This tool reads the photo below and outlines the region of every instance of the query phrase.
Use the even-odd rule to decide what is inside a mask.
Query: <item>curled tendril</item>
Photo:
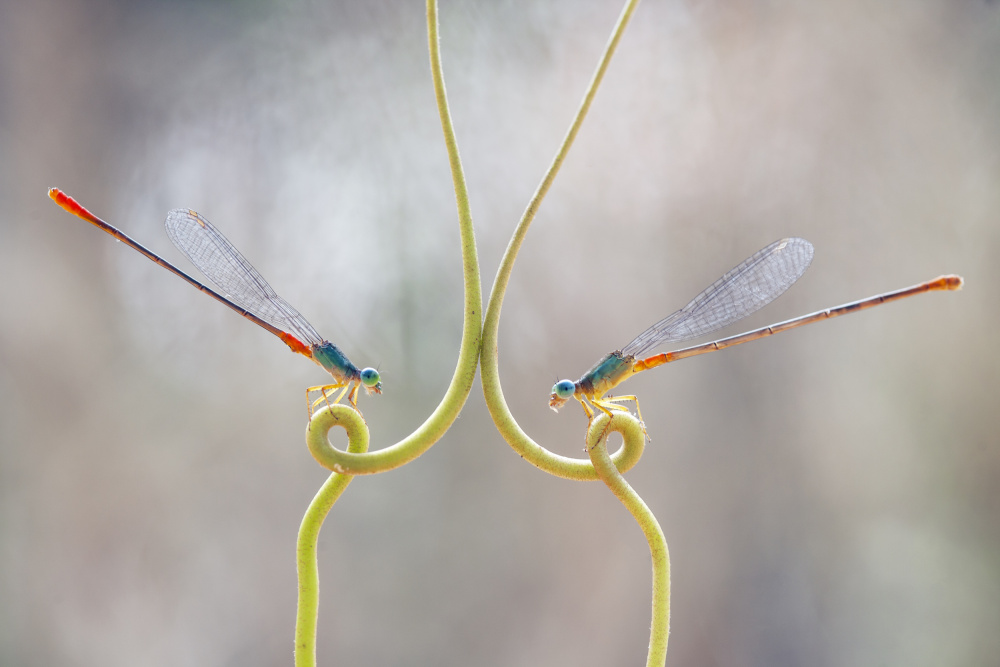
[[[327,514],[354,477],[350,475],[333,472],[310,503],[300,526],[297,543],[298,601],[295,632],[295,663],[297,667],[314,667],[316,663],[315,649],[319,600],[319,579],[317,555],[317,544],[320,531]],[[369,433],[366,423],[358,411],[347,405],[335,404],[317,411],[307,429],[307,441],[314,457],[322,463],[333,449],[327,437],[331,427],[340,426],[346,430],[348,438],[348,452],[361,455],[368,450]]]
[[[484,396],[495,425],[511,447],[533,465],[554,475],[579,480],[601,479],[635,518],[646,536],[652,557],[653,585],[651,631],[646,667],[661,667],[665,663],[669,625],[669,559],[665,538],[650,510],[620,474],[636,463],[645,444],[645,435],[639,421],[629,413],[616,411],[613,416],[602,413],[593,419],[588,430],[587,445],[590,460],[571,459],[554,454],[532,440],[516,422],[505,400],[500,382],[498,364],[498,341],[499,319],[505,293],[516,257],[529,227],[564,160],[583,121],[618,43],[639,1],[627,0],[574,119],[556,155],[521,218],[502,259],[491,291],[483,326],[482,350],[480,360]],[[621,432],[624,445],[613,455],[607,454],[606,437],[610,431]]]
[[[353,474],[348,467],[339,462],[341,456],[362,456],[367,452],[369,441],[369,430],[363,417],[356,409],[344,404],[335,404],[330,406],[325,406],[314,414],[306,428],[306,441],[310,452],[320,465],[336,473],[345,474]],[[329,431],[336,426],[344,428],[348,438],[348,452],[343,452],[333,447],[329,440]]]
[[[532,440],[516,422],[505,400],[499,377],[498,360],[498,340],[499,320],[504,297],[516,257],[531,224],[542,202],[562,164],[583,122],[618,44],[638,4],[638,0],[627,0],[619,17],[567,133],[554,158],[522,216],[507,247],[496,275],[490,296],[483,325],[482,351],[480,359],[484,396],[492,418],[500,433],[512,448],[533,465],[556,476],[579,480],[596,480],[598,476],[590,460],[566,458],[555,454]],[[635,452],[629,438],[625,438],[625,446],[611,458],[621,472],[635,464],[641,454],[641,447]]]
[[[377,473],[397,468],[417,458],[442,437],[456,419],[471,391],[478,364],[482,330],[482,293],[479,266],[469,197],[448,105],[441,62],[436,1],[427,0],[428,39],[432,79],[455,192],[461,241],[464,288],[463,332],[457,365],[451,382],[439,405],[423,424],[408,437],[393,445],[374,452],[358,453],[342,452],[331,447],[325,449],[318,440],[313,441],[321,429],[314,418],[307,433],[311,451],[326,451],[325,456],[316,459],[330,470],[358,475]]]
[[[440,54],[436,0],[427,0],[427,25],[432,79],[455,191],[461,240],[464,289],[463,331],[458,360],[451,382],[438,407],[410,436],[392,446],[368,453],[369,432],[362,416],[350,406],[334,405],[317,412],[310,421],[306,435],[308,447],[317,461],[326,468],[334,471],[310,505],[300,527],[298,544],[299,600],[296,621],[295,663],[297,667],[313,667],[316,663],[316,635],[319,588],[316,542],[324,519],[332,506],[354,475],[380,472],[396,468],[418,457],[440,439],[456,419],[471,391],[479,360],[482,326],[482,299],[480,273],[468,194],[446,96]],[[333,426],[341,426],[347,431],[349,440],[348,452],[340,451],[329,444],[328,433]]]
[[[644,443],[645,435],[638,419],[626,412],[615,412],[612,417],[602,413],[593,420],[588,430],[587,439],[588,452],[598,476],[633,516],[642,530],[649,546],[652,564],[652,611],[650,643],[647,658],[647,667],[662,666],[666,658],[669,631],[670,609],[670,568],[668,547],[663,533],[650,509],[626,481],[608,453],[606,443],[607,434],[614,431],[620,432],[627,442],[635,438]]]
[[[638,460],[644,450],[645,436],[642,424],[631,412],[615,411],[612,417],[599,411],[589,425],[586,440],[587,451],[591,452],[597,445],[607,446],[607,438],[613,432],[617,432],[623,436],[623,446],[613,455],[609,455],[609,459],[619,473],[623,473],[630,469]],[[621,452],[623,457],[626,450],[629,456],[624,461],[614,459]],[[596,479],[604,479],[599,470],[595,469]],[[624,466],[623,462],[631,465]],[[591,462],[594,457],[591,453]]]

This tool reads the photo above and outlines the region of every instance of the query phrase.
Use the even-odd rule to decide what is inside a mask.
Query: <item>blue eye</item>
[[[380,376],[377,370],[369,367],[362,370],[360,376],[362,384],[366,387],[373,387],[380,382]]]
[[[575,394],[575,383],[569,380],[563,380],[556,383],[553,387],[552,391],[559,399],[569,399]]]

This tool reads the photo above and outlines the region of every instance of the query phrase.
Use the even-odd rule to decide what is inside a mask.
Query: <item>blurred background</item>
[[[767,243],[784,236],[804,236],[817,247],[812,268],[789,293],[732,333],[954,272],[967,278],[963,292],[930,294],[642,374],[625,387],[640,397],[652,443],[628,479],[658,516],[670,545],[674,578],[669,665],[988,665],[1000,656],[1000,355],[995,348],[1000,309],[1000,7],[984,0],[832,1],[650,0],[639,6],[581,134],[523,246],[505,302],[500,337],[500,370],[511,409],[529,435],[560,454],[581,456],[586,419],[575,404],[553,415],[546,402],[555,379],[574,378]],[[281,294],[360,366],[380,365],[385,395],[360,401],[378,449],[409,435],[437,405],[454,371],[461,331],[461,271],[454,199],[428,67],[422,2],[98,2],[1,0],[0,13],[0,665],[291,665],[296,590],[294,545],[301,514],[326,476],[306,451],[304,389],[327,376],[278,341],[47,200],[47,187],[58,186],[153,250],[187,268],[161,229],[169,208],[195,208],[222,229]],[[321,533],[320,663],[349,665],[635,665],[645,661],[650,607],[650,554],[638,528],[604,486],[549,478],[516,456],[491,425],[478,382],[459,421],[428,454],[397,472],[354,480]],[[561,139],[620,10],[619,1],[473,2],[441,3],[442,45],[447,86],[469,183],[486,293],[510,234]]]

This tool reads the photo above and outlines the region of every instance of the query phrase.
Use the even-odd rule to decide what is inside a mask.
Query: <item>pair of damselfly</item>
[[[929,291],[956,290],[962,286],[962,278],[953,274],[707,343],[670,352],[644,356],[663,344],[687,341],[722,329],[752,314],[782,294],[801,277],[813,258],[813,245],[800,238],[786,238],[770,244],[728,272],[682,308],[659,321],[622,348],[608,354],[577,381],[563,380],[553,386],[549,404],[555,411],[571,398],[578,399],[590,420],[599,411],[608,414],[627,409],[619,403],[633,401],[641,422],[641,414],[636,396],[607,396],[608,392],[633,375],[668,362],[748,342],[820,320],[840,316]],[[193,210],[175,209],[169,212],[164,226],[173,244],[223,293],[211,289],[102,220],[55,187],[48,195],[67,211],[91,223],[281,339],[294,352],[310,358],[333,376],[335,383],[307,388],[307,403],[310,413],[320,402],[337,403],[345,397],[355,409],[360,387],[370,394],[381,394],[380,374],[375,368],[358,369],[337,346],[324,339],[297,310],[280,297],[235,247],[207,220]],[[313,392],[322,394],[312,401]]]

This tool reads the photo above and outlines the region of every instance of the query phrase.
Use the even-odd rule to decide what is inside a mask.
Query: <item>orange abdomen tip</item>
[[[961,276],[955,275],[946,275],[941,278],[945,285],[945,289],[952,290],[960,290],[964,284],[964,280]]]
[[[91,222],[97,221],[97,217],[81,205],[74,199],[57,188],[49,188],[48,194],[51,199],[65,210],[75,215]]]
[[[947,290],[951,291],[960,290],[964,283],[964,279],[960,276],[951,274],[941,276],[931,281],[925,283],[927,289],[934,291],[939,290]]]
[[[57,203],[62,206],[64,202],[68,200],[73,201],[70,197],[57,188],[53,187],[48,190],[48,196],[52,199]]]

